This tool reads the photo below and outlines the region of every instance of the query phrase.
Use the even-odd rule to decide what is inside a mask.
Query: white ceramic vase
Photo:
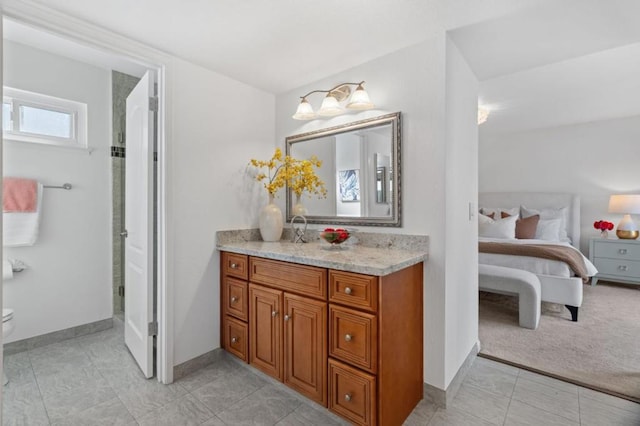
[[[301,201],[301,196],[296,194],[296,200],[294,205],[292,209],[292,215],[295,216],[306,216],[308,213],[308,211]]]
[[[270,242],[279,241],[282,235],[283,229],[283,217],[281,209],[274,203],[274,196],[269,193],[269,203],[260,211],[259,218],[259,228],[263,241]]]

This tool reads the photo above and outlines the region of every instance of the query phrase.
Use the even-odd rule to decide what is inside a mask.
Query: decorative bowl
[[[341,228],[333,229],[335,228],[326,228],[325,230],[320,232],[319,234],[322,239],[334,246],[341,244],[349,238],[351,234],[351,231]]]

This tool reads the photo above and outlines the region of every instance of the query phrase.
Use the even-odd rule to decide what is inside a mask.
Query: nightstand
[[[589,258],[598,270],[597,275],[592,278],[591,285],[596,285],[598,280],[609,280],[617,282],[632,284],[640,284],[640,241],[635,240],[594,238],[590,240],[589,254]]]

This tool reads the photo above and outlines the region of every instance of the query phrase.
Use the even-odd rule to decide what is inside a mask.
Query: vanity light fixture
[[[356,110],[366,110],[375,108],[363,86],[364,81],[357,83],[342,83],[328,90],[314,90],[301,97],[301,101],[295,113],[292,117],[297,120],[308,120],[316,118],[317,116],[328,117],[338,115],[345,111],[339,104],[351,95],[350,101],[346,106],[347,109]],[[307,97],[314,93],[327,93],[316,115],[311,105],[307,100]],[[357,86],[355,91],[351,94],[351,90],[350,86]]]
[[[479,105],[478,108],[477,123],[478,125],[482,124],[487,121],[489,115],[489,111],[490,110],[485,107]]]

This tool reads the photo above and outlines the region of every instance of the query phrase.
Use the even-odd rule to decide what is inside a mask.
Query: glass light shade
[[[640,195],[611,195],[609,202],[609,213],[635,214],[640,214]]]
[[[357,88],[353,93],[349,102],[346,107],[349,109],[360,110],[366,110],[374,108],[374,105],[371,101],[368,94],[360,84]]]
[[[306,99],[307,98],[303,98],[298,107],[295,114],[291,118],[298,120],[309,120],[317,117],[315,112],[314,112],[312,107]]]
[[[323,116],[334,116],[342,113],[344,109],[340,107],[338,102],[336,98],[332,96],[328,95],[324,98],[320,110],[318,111],[318,115]]]

